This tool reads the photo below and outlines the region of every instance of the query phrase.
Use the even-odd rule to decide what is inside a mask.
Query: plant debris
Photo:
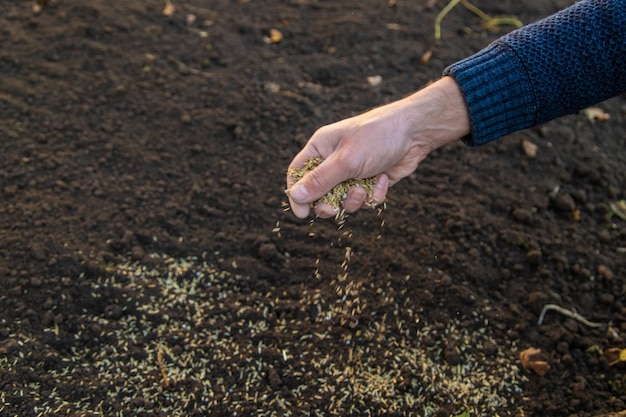
[[[524,369],[530,370],[540,376],[545,375],[550,369],[550,365],[545,361],[537,359],[537,355],[541,354],[541,350],[533,347],[530,347],[520,352],[520,358],[521,364]]]
[[[603,122],[610,120],[610,114],[606,112],[600,107],[590,107],[582,110],[582,112],[592,124],[596,121]]]
[[[607,348],[603,354],[607,361],[610,366],[616,365],[621,362],[626,362],[626,349],[614,348]]]

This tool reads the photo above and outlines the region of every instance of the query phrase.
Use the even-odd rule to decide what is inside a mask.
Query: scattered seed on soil
[[[28,395],[38,404],[32,415],[41,416],[63,415],[79,412],[83,415],[147,415],[149,406],[166,415],[248,414],[264,409],[263,416],[300,415],[304,409],[318,416],[375,415],[433,416],[441,407],[466,407],[474,415],[495,415],[501,409],[521,411],[521,385],[526,377],[518,371],[514,343],[499,344],[492,338],[487,321],[476,312],[476,328],[453,320],[443,325],[422,323],[419,314],[411,306],[411,295],[390,297],[386,293],[362,292],[362,281],[352,280],[334,296],[318,289],[304,288],[296,300],[278,287],[265,292],[239,290],[244,285],[250,288],[254,279],[225,272],[196,256],[180,259],[152,253],[158,267],[137,261],[109,266],[110,274],[90,282],[95,298],[106,292],[125,293],[132,311],[115,321],[92,309],[86,309],[79,321],[93,326],[77,328],[69,340],[66,333],[45,337],[69,342],[64,350],[49,353],[56,363],[46,372],[58,389],[42,393],[37,377],[24,377],[22,383],[4,387],[0,408]],[[0,357],[1,373],[32,372],[23,367],[41,349],[49,349],[41,336],[14,335],[14,351],[19,350],[25,354]],[[444,360],[444,346],[451,343],[458,347],[458,364],[452,366]],[[380,296],[393,306],[394,317],[370,307]],[[61,393],[74,390],[84,393],[68,403]],[[108,333],[94,336],[91,329],[95,326],[106,328]],[[97,338],[90,343],[73,343],[87,338]],[[272,368],[276,373],[269,381],[268,373]],[[480,347],[490,345],[489,354]],[[239,309],[225,309],[226,303]],[[94,380],[84,375],[99,375]]]

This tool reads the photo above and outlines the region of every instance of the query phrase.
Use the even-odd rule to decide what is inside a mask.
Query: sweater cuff
[[[496,41],[476,54],[454,64],[444,70],[444,75],[451,76],[455,79],[461,90],[467,104],[473,132],[463,140],[470,146],[479,146],[510,133],[533,126],[536,118],[536,104],[531,83],[522,63],[514,52],[506,44]]]

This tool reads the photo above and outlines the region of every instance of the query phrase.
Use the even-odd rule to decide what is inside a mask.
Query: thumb
[[[289,193],[294,202],[299,203],[311,203],[319,199],[330,191],[333,187],[349,178],[341,167],[341,164],[333,163],[334,158],[329,157],[313,170],[309,172],[292,187]]]

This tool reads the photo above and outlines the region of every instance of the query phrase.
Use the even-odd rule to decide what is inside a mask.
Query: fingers
[[[353,213],[365,206],[373,208],[385,201],[387,192],[389,187],[389,179],[386,174],[382,174],[378,177],[371,196],[367,192],[363,187],[357,186],[351,188],[348,193],[347,198],[343,201],[342,206],[343,210],[347,213]],[[313,206],[313,211],[316,216],[320,218],[328,218],[335,217],[338,209],[333,208],[331,205],[320,202],[318,202]]]
[[[300,218],[304,218],[308,216],[311,208],[311,204],[318,200],[332,189],[336,185],[346,180],[348,175],[339,163],[334,162],[334,155],[332,155],[313,170],[309,172],[301,179],[297,182],[288,175],[287,179],[288,195],[291,207],[294,214]],[[302,152],[293,161],[290,167],[300,167],[304,165],[304,161],[309,158]],[[314,211],[325,217],[330,217],[331,213],[328,207],[321,206]]]
[[[347,194],[347,198],[343,202],[343,208],[346,213],[351,213],[355,212],[361,208],[367,200],[368,196],[366,191],[363,187],[355,186],[350,189]]]
[[[374,207],[384,202],[390,185],[390,181],[387,174],[380,174],[377,179],[372,195],[370,199],[367,203],[370,206]]]

